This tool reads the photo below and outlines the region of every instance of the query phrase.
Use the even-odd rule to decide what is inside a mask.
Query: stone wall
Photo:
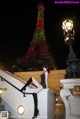
[[[62,86],[60,82],[60,80],[64,79],[66,72],[65,70],[51,70],[49,75],[48,78],[48,84],[49,88],[57,92],[57,94],[60,90],[60,89]],[[14,74],[19,77],[23,79],[25,81],[27,81],[30,77],[34,77],[36,80],[40,82],[40,75],[41,75],[43,71],[35,71],[31,72],[15,72]]]

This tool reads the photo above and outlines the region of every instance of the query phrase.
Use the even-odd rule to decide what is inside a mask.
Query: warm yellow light
[[[69,19],[67,19],[63,21],[62,25],[62,29],[67,32],[68,32],[68,31],[73,29],[73,21]]]
[[[0,96],[2,93],[2,88],[0,88]]]
[[[58,98],[56,98],[56,101],[58,101]]]
[[[65,41],[68,41],[69,39],[69,37],[67,37],[66,36]]]

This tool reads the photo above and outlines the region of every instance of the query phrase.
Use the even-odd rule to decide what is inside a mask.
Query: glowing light
[[[0,96],[2,93],[2,88],[0,88]]]
[[[22,115],[23,114],[25,110],[24,111],[24,106],[20,105],[18,108],[18,114]]]
[[[56,103],[58,100],[58,98],[56,98]]]
[[[69,37],[67,37],[66,36],[65,41],[68,41],[69,39]]]
[[[67,20],[63,21],[62,26],[63,30],[67,32],[70,30],[70,32],[73,28],[73,21],[69,19],[65,19]]]

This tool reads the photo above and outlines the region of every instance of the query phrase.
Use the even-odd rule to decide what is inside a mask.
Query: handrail
[[[15,88],[22,93],[23,93],[24,97],[26,97],[25,94],[34,94],[32,93],[27,93],[23,92],[18,88],[14,85],[1,76],[0,75],[1,81],[5,81],[6,82]]]
[[[17,79],[21,82],[25,84],[25,81],[24,81],[20,79],[22,78],[18,77],[10,72],[6,70],[5,69],[5,73],[6,73],[13,77]]]

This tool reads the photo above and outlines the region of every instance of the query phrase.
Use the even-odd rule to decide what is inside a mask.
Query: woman
[[[46,66],[43,66],[43,71],[44,71],[41,75],[41,82],[39,82],[41,83],[37,82],[35,78],[31,77],[30,78],[26,83],[21,90],[22,91],[26,90],[26,87],[32,83],[36,85],[38,88],[37,87],[33,94],[34,102],[35,107],[34,111],[34,115],[32,119],[36,118],[37,117],[39,113],[38,106],[37,93],[39,93],[42,89],[47,88],[48,88],[48,83],[47,79],[48,77],[48,73],[50,73],[49,67],[48,69]]]

